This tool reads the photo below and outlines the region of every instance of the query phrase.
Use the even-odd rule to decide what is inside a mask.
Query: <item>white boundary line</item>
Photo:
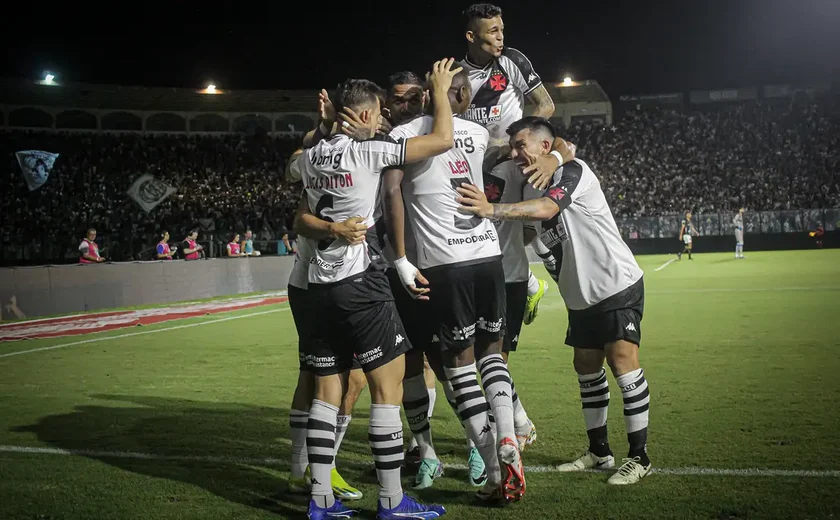
[[[194,327],[229,321],[267,314],[289,310],[287,306],[286,308],[275,309],[240,315],[232,316],[211,320],[167,327],[156,329],[109,336],[104,336],[55,345],[14,352],[2,354],[0,354],[0,359],[15,356],[31,353],[58,349],[68,347],[104,341],[124,338]],[[193,319],[199,316],[188,318],[179,318],[182,319]]]
[[[179,462],[202,462],[253,465],[288,466],[290,461],[267,457],[261,458],[233,457],[200,455],[162,455],[138,452],[116,452],[96,450],[71,450],[55,448],[8,445],[0,445],[0,452],[25,454],[44,455],[79,456],[94,458],[103,458],[153,460]],[[740,469],[693,467],[684,467],[660,468],[654,467],[654,472],[658,474],[680,476],[725,476],[795,478],[799,477],[822,478],[840,478],[840,470],[791,470],[750,468]],[[525,467],[526,472],[535,473],[559,473],[556,466],[535,465]],[[366,468],[373,464],[356,461],[343,461],[343,465]],[[465,470],[467,466],[460,464],[444,464],[447,468]]]
[[[655,269],[655,271],[659,271],[662,270],[674,262],[678,260],[676,259],[671,259],[659,267]]]

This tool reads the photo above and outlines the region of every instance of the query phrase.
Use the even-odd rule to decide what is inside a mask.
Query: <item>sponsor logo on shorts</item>
[[[455,328],[452,329],[453,339],[457,341],[463,341],[475,335],[476,324],[474,323],[470,325],[461,329]]]
[[[304,363],[308,366],[316,368],[327,368],[334,367],[336,363],[336,358],[333,356],[324,356],[305,355],[303,358]]]
[[[498,239],[494,230],[487,230],[486,232],[478,235],[473,235],[462,237],[447,237],[447,244],[451,246],[456,245],[474,244],[489,241],[494,242],[498,240]]]
[[[500,332],[503,324],[503,317],[496,321],[488,321],[481,317],[478,321],[478,328],[487,332],[491,333],[495,333]]]
[[[363,365],[367,364],[383,356],[384,354],[381,347],[377,346],[376,348],[365,352],[357,356],[359,363]]]

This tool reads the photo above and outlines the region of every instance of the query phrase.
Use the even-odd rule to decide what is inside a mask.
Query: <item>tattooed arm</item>
[[[461,205],[460,210],[477,215],[484,218],[491,218],[497,220],[512,220],[535,221],[549,220],[561,211],[561,207],[550,198],[544,197],[511,204],[492,204],[488,202],[484,193],[475,186],[468,183],[457,189],[461,196],[457,200]]]

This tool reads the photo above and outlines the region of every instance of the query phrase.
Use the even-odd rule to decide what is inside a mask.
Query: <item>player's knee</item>
[[[630,372],[639,368],[638,353],[638,346],[632,343],[625,341],[618,341],[607,346],[606,351],[606,356],[607,362],[614,376],[618,376]]]
[[[592,374],[600,371],[603,366],[604,360],[604,353],[602,350],[594,349],[589,349],[575,348],[573,363],[576,373],[581,375]]]

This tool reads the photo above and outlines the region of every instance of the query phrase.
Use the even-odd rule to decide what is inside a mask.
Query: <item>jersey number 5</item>
[[[320,219],[329,222],[334,222],[332,218],[323,215],[324,209],[333,209],[333,195],[329,194],[324,194],[319,200],[315,210],[315,214]],[[318,241],[317,247],[321,251],[326,250],[335,240],[334,238],[329,238]]]
[[[482,224],[483,218],[474,215],[470,218],[458,218],[457,214],[453,216],[456,229],[465,230],[473,229]],[[467,177],[456,177],[450,178],[450,182],[454,190],[461,187],[461,183],[472,184],[472,180]]]

